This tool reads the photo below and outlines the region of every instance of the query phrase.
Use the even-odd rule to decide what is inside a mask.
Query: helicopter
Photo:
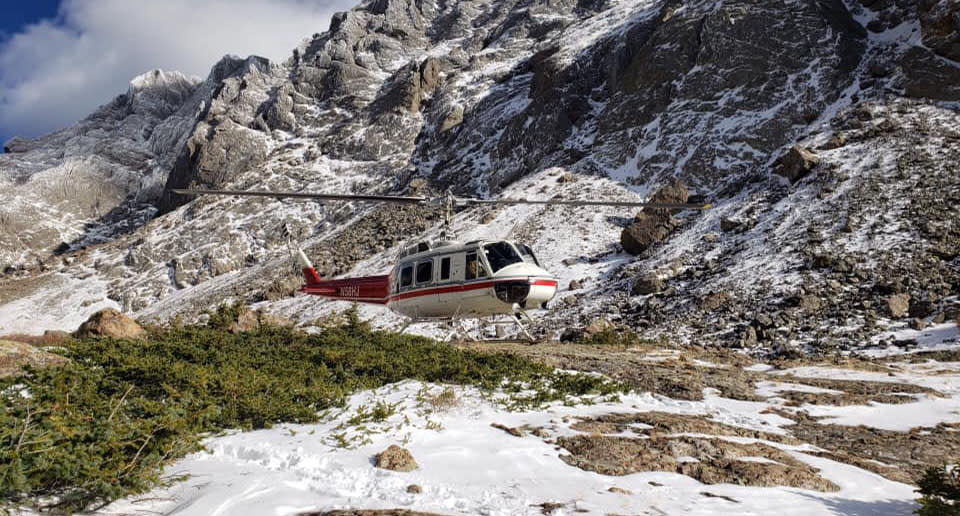
[[[674,209],[708,209],[708,203],[671,203],[583,200],[488,199],[455,196],[449,189],[445,195],[436,197],[242,190],[170,189],[173,193],[188,195],[236,196],[333,201],[350,201],[440,206],[444,207],[444,220],[439,240],[423,241],[403,247],[388,274],[331,279],[322,279],[303,250],[294,244],[286,231],[292,255],[306,282],[299,292],[337,300],[381,305],[408,319],[401,332],[413,324],[428,322],[449,322],[455,327],[447,338],[457,334],[472,339],[462,323],[464,319],[484,319],[505,316],[515,323],[527,339],[534,340],[521,319],[532,320],[526,310],[545,309],[558,291],[558,279],[544,268],[532,249],[525,243],[507,240],[493,241],[478,240],[463,242],[450,238],[450,228],[455,207],[489,205],[609,206],[631,208]]]

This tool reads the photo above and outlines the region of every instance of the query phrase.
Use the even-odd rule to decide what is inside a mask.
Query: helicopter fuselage
[[[505,241],[493,242],[476,241],[464,243],[454,242],[421,243],[403,250],[389,274],[321,281],[312,270],[303,270],[308,282],[301,291],[310,294],[343,300],[385,305],[396,312],[416,320],[482,317],[515,313],[519,310],[541,308],[556,295],[558,281],[541,266],[529,246]]]

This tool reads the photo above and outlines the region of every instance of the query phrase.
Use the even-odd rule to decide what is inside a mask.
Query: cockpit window
[[[512,245],[507,242],[498,242],[490,244],[484,245],[483,248],[487,261],[494,274],[501,269],[509,265],[523,261],[521,257],[517,252]]]
[[[524,260],[535,265],[540,266],[540,264],[538,260],[530,247],[524,244],[517,244],[517,248],[518,248]]]

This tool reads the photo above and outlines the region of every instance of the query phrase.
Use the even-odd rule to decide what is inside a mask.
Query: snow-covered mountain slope
[[[55,151],[83,135],[87,142],[114,141],[114,133],[92,133],[96,115],[72,128],[35,142],[17,141],[0,162],[4,177],[36,178],[13,188],[11,198],[51,212],[53,219],[30,226],[58,231],[33,242],[23,225],[45,217],[24,209],[7,232],[22,242],[9,260],[20,264],[30,252],[48,259],[49,241],[74,243],[47,274],[102,281],[112,302],[145,319],[192,316],[227,299],[241,298],[307,323],[339,305],[288,297],[297,286],[278,227],[292,226],[323,274],[376,273],[388,266],[402,241],[436,235],[438,220],[435,210],[249,199],[191,199],[158,191],[156,185],[359,192],[453,191],[464,194],[539,197],[640,199],[677,178],[716,205],[704,214],[682,214],[671,237],[634,258],[619,248],[619,233],[634,214],[612,209],[508,208],[481,223],[482,207],[459,212],[454,223],[463,237],[521,237],[542,254],[550,271],[581,286],[562,292],[553,312],[540,317],[541,332],[555,335],[600,315],[652,333],[780,350],[807,343],[823,348],[863,344],[887,329],[887,304],[889,296],[905,294],[914,326],[951,320],[958,291],[957,145],[958,118],[956,4],[946,1],[920,3],[815,1],[657,0],[560,1],[462,0],[455,2],[372,0],[334,18],[328,31],[308,38],[285,63],[224,58],[201,85],[159,81],[150,95],[171,99],[155,143],[133,121],[111,127],[158,157],[134,178],[154,178],[142,185],[126,182],[115,198],[143,215],[114,217],[53,207],[39,189],[42,170],[61,183],[69,177]],[[0,331],[29,324],[23,297],[51,306],[58,293],[39,282],[0,283]],[[812,147],[820,163],[785,180],[777,158],[794,144]],[[660,281],[652,290],[633,286],[651,273]],[[370,310],[380,324],[394,324],[391,314]],[[104,153],[87,144],[86,160],[103,159]],[[74,302],[61,304],[64,313],[84,308]],[[50,164],[30,169],[42,155]]]

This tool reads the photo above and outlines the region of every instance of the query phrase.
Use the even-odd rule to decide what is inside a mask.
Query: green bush
[[[60,367],[27,371],[22,377],[0,380],[0,508],[28,505],[66,512],[85,509],[156,486],[162,466],[200,447],[201,437],[230,428],[261,429],[280,422],[313,422],[321,410],[343,405],[348,394],[407,379],[523,391],[517,406],[526,406],[590,392],[608,393],[620,387],[592,376],[560,374],[548,367],[516,356],[463,350],[425,338],[372,330],[357,318],[348,316],[347,325],[310,335],[287,328],[267,327],[248,333],[229,332],[230,306],[213,315],[210,326],[180,326],[152,330],[144,340],[88,339],[67,342],[65,353],[72,361]],[[394,407],[374,406],[368,415],[372,421],[388,417]]]
[[[629,328],[613,326],[609,326],[594,333],[582,336],[577,342],[577,344],[607,347],[621,349],[627,349],[638,346],[645,345],[666,345],[666,342],[657,341],[641,337],[638,333]]]
[[[936,467],[928,468],[922,477],[917,483],[921,497],[918,501],[922,507],[915,512],[921,516],[960,516],[960,476],[960,471],[955,467]]]

